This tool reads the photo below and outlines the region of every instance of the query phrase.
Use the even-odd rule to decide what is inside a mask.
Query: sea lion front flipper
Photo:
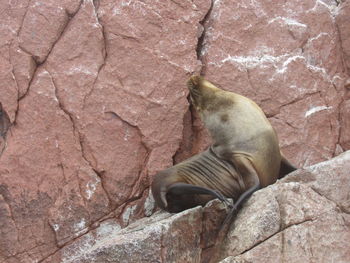
[[[279,174],[278,178],[280,179],[284,177],[286,175],[298,169],[292,164],[292,163],[287,160],[285,156],[281,153],[281,161]]]
[[[169,187],[168,192],[168,193],[177,195],[196,194],[202,194],[211,195],[217,198],[224,203],[229,206],[232,207],[228,200],[218,191],[203,187],[184,183],[174,183]]]
[[[254,167],[247,157],[241,156],[235,155],[237,156],[234,156],[232,161],[233,161],[235,167],[239,173],[241,175],[247,190],[243,192],[235,203],[234,205],[225,219],[222,228],[224,228],[225,224],[229,226],[237,210],[243,203],[250,196],[261,187],[259,177]]]
[[[210,262],[217,262],[217,257],[219,253],[220,246],[228,231],[232,221],[237,213],[238,209],[244,202],[248,198],[256,191],[261,187],[259,177],[254,167],[248,158],[239,155],[235,155],[232,161],[235,167],[242,177],[247,190],[241,194],[237,201],[236,201],[234,205],[227,215],[219,231],[214,247],[214,253],[211,258]]]

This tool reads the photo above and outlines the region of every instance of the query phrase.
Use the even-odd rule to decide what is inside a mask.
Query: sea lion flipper
[[[259,177],[254,167],[248,158],[240,155],[233,155],[232,162],[234,163],[235,167],[240,173],[245,184],[248,189],[242,193],[229,212],[226,217],[220,229],[213,249],[214,253],[211,258],[210,262],[217,262],[218,253],[220,252],[219,247],[224,239],[235,216],[237,212],[239,207],[256,191],[261,188]]]
[[[248,158],[247,158],[243,156],[235,155],[233,158],[233,162],[235,167],[239,172],[241,175],[247,190],[241,194],[237,201],[236,201],[234,205],[225,219],[221,230],[220,231],[221,233],[223,228],[225,228],[225,224],[229,226],[237,210],[243,203],[250,196],[261,187],[259,177],[254,167]]]
[[[291,162],[287,160],[285,156],[281,153],[281,161],[279,174],[278,178],[280,179],[284,177],[286,175],[298,169],[291,163]]]
[[[211,195],[217,198],[226,204],[230,202],[219,192],[219,191],[199,186],[189,184],[185,183],[173,183],[169,188],[167,193],[179,195],[194,194],[204,194]]]

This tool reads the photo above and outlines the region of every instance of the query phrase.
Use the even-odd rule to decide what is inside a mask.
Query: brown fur
[[[235,213],[244,200],[260,187],[264,187],[273,183],[279,178],[296,169],[281,155],[277,135],[272,126],[259,106],[251,100],[236,93],[225,91],[216,87],[211,83],[198,76],[193,76],[187,83],[193,105],[212,136],[213,144],[208,150],[157,174],[152,185],[152,191],[157,205],[168,211],[180,211],[196,205],[203,205],[209,200],[215,198],[214,194],[210,196],[196,195],[188,185],[212,189],[222,193],[225,197],[232,198],[235,202],[231,212],[225,220],[223,228],[219,234],[218,243],[222,240]],[[182,184],[173,191],[172,186],[178,183],[185,183],[184,189],[190,189],[181,191]]]
[[[171,185],[175,183],[186,183],[192,185],[200,186],[205,188],[219,190],[225,196],[237,199],[244,190],[244,184],[241,177],[237,173],[234,167],[231,163],[221,159],[216,156],[210,148],[205,151],[161,172],[156,175],[152,184],[152,192],[158,206],[163,209],[172,212],[177,212],[199,205],[204,205],[210,200],[215,198],[214,196],[204,195],[189,195],[179,196],[175,194],[170,194],[168,190]]]

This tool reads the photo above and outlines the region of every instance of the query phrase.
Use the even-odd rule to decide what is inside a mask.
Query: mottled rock
[[[62,32],[65,28],[69,20],[69,14],[67,10],[60,2],[54,1],[36,1],[34,2],[30,2],[27,8],[19,33],[19,47],[24,51],[32,55],[37,63],[42,63],[46,59],[54,44],[59,38]],[[77,11],[79,6],[80,1],[77,0],[73,1],[69,1],[68,6],[75,6],[75,11]]]
[[[199,245],[202,225],[202,208],[198,207],[172,216],[167,212],[158,213],[149,218],[142,219],[134,223],[123,229],[113,220],[108,220],[104,222],[95,230],[88,233],[70,245],[66,246],[59,252],[48,258],[45,262],[72,262],[76,263],[81,262],[200,262],[200,257],[201,249]]]
[[[345,1],[340,4],[339,9],[339,10],[336,16],[336,20],[340,35],[341,44],[342,46],[344,59],[348,69],[348,73],[350,70],[350,27],[349,29],[350,21],[350,3],[349,1]]]
[[[345,1],[340,4],[338,12],[336,16],[336,20],[339,31],[341,44],[342,46],[342,52],[345,65],[346,63],[348,75],[350,71],[350,9],[350,1]],[[350,122],[349,118],[350,112],[350,79],[349,76],[345,83],[346,93],[344,97],[344,101],[340,110],[341,122],[340,144],[343,149],[350,149],[350,133],[348,132],[350,128]]]
[[[347,176],[350,169],[350,155],[348,151],[331,160],[327,161],[308,167],[303,170],[299,171],[298,173],[294,173],[285,178],[280,181],[281,183],[288,182],[301,182],[310,187],[315,191],[321,195],[334,202],[348,214],[350,211],[350,201],[348,192],[350,188],[350,177]]]
[[[341,122],[340,145],[345,149],[349,149],[350,147],[350,117],[349,119],[350,113],[350,99],[343,102],[342,107],[340,112],[341,114]],[[350,89],[349,91],[348,90],[350,96]]]
[[[329,262],[333,261],[340,262],[348,262],[350,258],[349,199],[348,192],[350,181],[348,174],[350,153],[349,151],[333,159],[295,172],[289,175],[275,184],[255,193],[238,215],[227,238],[226,242],[221,254],[222,258],[229,256],[220,262],[283,262]],[[271,198],[277,200],[280,221],[276,223],[274,212],[264,220],[257,220],[254,228],[248,223],[252,218],[261,217],[272,203]],[[264,225],[271,226],[276,225],[274,231],[261,231]],[[254,212],[247,213],[247,209],[254,209]],[[256,205],[261,201],[264,205]]]
[[[279,135],[283,151],[289,159],[300,166],[308,165],[331,158],[334,154],[339,135],[339,123],[338,114],[344,88],[343,82],[346,78],[342,61],[342,50],[337,28],[334,18],[336,11],[336,3],[331,1],[317,1],[313,0],[292,2],[270,1],[228,1],[223,0],[214,2],[210,15],[205,24],[206,31],[200,53],[206,77],[223,88],[240,93],[249,97],[256,101],[270,118]]]
[[[278,233],[264,242],[239,256],[235,257],[231,256],[219,262],[223,263],[237,263],[260,262],[266,263],[271,262],[337,262],[344,263],[349,262],[350,254],[349,246],[350,236],[349,226],[345,226],[343,216],[339,213],[332,212],[332,213],[323,214],[323,216],[311,221],[304,222],[298,225],[294,225]]]
[[[281,262],[285,260],[289,262],[329,262],[333,260],[340,262],[348,262],[350,258],[349,248],[350,234],[349,228],[350,216],[338,203],[345,198],[349,203],[348,190],[348,176],[350,152],[349,151],[334,159],[309,167],[304,170],[299,170],[274,184],[257,192],[246,202],[232,225],[224,243],[221,247],[220,258],[226,258],[221,262]],[[45,262],[199,262],[206,262],[212,254],[212,248],[216,235],[225,216],[224,205],[215,199],[204,208],[198,207],[176,214],[170,214],[166,212],[158,212],[148,218],[140,219],[123,229],[114,218],[103,221],[96,229],[84,235],[47,258]],[[326,186],[323,178],[328,175],[333,184]],[[336,189],[340,192],[332,196],[326,189]]]
[[[196,46],[202,20],[210,6],[210,0],[181,3],[171,1],[153,2],[128,1],[124,2],[106,1],[68,1],[11,1],[0,5],[2,26],[0,30],[0,75],[2,86],[0,90],[0,101],[4,115],[9,117],[12,127],[1,127],[1,132],[6,129],[6,136],[1,135],[0,185],[1,203],[4,219],[0,225],[2,249],[0,255],[0,260],[24,262],[41,260],[62,246],[87,232],[106,217],[116,217],[123,227],[138,218],[151,213],[153,208],[148,189],[150,179],[155,172],[172,164],[172,159],[182,139],[183,117],[188,108],[187,91],[184,82],[192,72],[200,70],[196,55]]]
[[[185,82],[191,74],[202,71],[208,79],[226,89],[236,91],[257,101],[267,113],[278,132],[283,150],[299,167],[327,159],[349,148],[349,90],[345,87],[349,80],[349,2],[344,0],[336,7],[336,1],[309,0],[284,3],[279,1],[214,1],[206,0],[184,1],[111,1],[70,0],[58,1],[1,1],[0,6],[0,197],[0,263],[38,262],[90,232],[109,218],[122,228],[142,217],[153,213],[154,203],[150,196],[149,185],[155,173],[200,151],[210,144],[210,138],[193,109],[189,107]],[[203,233],[200,242],[203,259],[213,243],[222,215],[213,217],[223,209],[215,206],[203,211]],[[277,221],[276,202],[290,200],[300,201],[289,186],[284,197],[274,197],[259,218],[249,221],[252,227],[272,213]],[[283,224],[288,225],[312,216],[292,206],[283,210],[286,215],[296,213],[296,218],[286,219]],[[276,226],[275,222],[266,233],[263,226],[252,239],[242,242],[241,249],[273,233]],[[343,211],[348,211],[347,197],[334,194],[329,196]],[[314,189],[322,195],[333,192],[315,184]],[[310,197],[306,190],[300,186],[303,195]]]
[[[229,232],[226,240],[226,244],[222,247],[221,258],[225,255],[238,255],[271,237],[280,231],[290,226],[299,224],[317,217],[330,210],[334,209],[335,205],[331,203],[325,198],[320,197],[318,194],[307,187],[298,183],[285,183],[271,186],[256,193],[253,196],[239,213],[231,227],[231,231]]]

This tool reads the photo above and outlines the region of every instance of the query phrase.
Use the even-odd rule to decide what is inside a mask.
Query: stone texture
[[[350,2],[345,0],[340,6],[336,19],[337,24],[340,36],[342,47],[342,51],[344,62],[347,68],[348,76],[350,71],[350,27],[349,29],[350,21],[350,15],[349,17],[350,9]],[[345,149],[349,149],[350,145],[350,136],[349,132],[347,132],[350,128],[350,118],[347,116],[350,116],[350,78],[348,78],[345,84],[346,91],[340,113],[341,119],[341,127],[340,142],[341,146]]]
[[[11,261],[18,262],[39,261],[75,238],[85,233],[104,217],[117,217],[123,226],[153,210],[148,197],[149,176],[171,164],[174,155],[182,138],[183,116],[188,107],[184,80],[199,67],[195,52],[199,25],[210,5],[209,1],[179,4],[170,1],[158,3],[100,1],[11,1],[7,3],[3,1],[1,5],[1,40],[0,73],[1,79],[0,100],[4,114],[10,118],[12,128],[1,127],[1,145],[3,149],[0,164],[1,178],[0,189],[2,216],[0,262]]]
[[[348,176],[348,172],[350,168],[350,156],[347,152],[331,160],[320,163],[309,167],[302,170],[297,174],[295,173],[281,180],[280,182],[287,182],[291,181],[296,182],[301,182],[310,187],[319,194],[336,203],[344,212],[349,213],[350,211],[350,207],[348,191],[350,187],[350,177]]]
[[[0,1],[0,245],[0,263],[37,262],[59,252],[74,241],[93,232],[101,222],[112,222],[121,229],[140,218],[153,214],[154,204],[148,187],[155,173],[200,151],[210,144],[210,139],[193,109],[188,104],[185,82],[191,74],[201,72],[210,80],[224,88],[241,93],[257,101],[267,114],[278,132],[283,152],[300,167],[328,159],[350,148],[349,97],[349,1],[344,1],[337,6],[335,1],[306,0],[287,3],[263,0],[249,2],[243,1],[209,0],[181,1],[110,1],[70,0],[24,1]],[[203,210],[203,234],[200,241],[203,259],[215,237],[209,230],[217,231],[221,217],[215,217],[223,208],[213,206]],[[291,195],[277,198],[275,195],[260,217],[249,221],[252,227],[272,213],[277,220],[277,203],[298,200],[291,185],[285,192]],[[268,229],[261,227],[259,234],[250,241],[242,242],[241,249],[276,232],[277,221]],[[349,210],[346,195],[338,198],[334,193],[329,198],[334,201],[340,200],[338,206],[345,211]],[[287,225],[309,218],[309,214],[297,213],[296,217],[283,223]],[[321,194],[332,192],[315,183],[312,187]],[[309,197],[306,190],[300,185],[301,192]]]
[[[233,262],[320,262],[349,262],[350,258],[349,199],[348,190],[350,186],[350,180],[348,173],[350,166],[350,152],[348,151],[333,159],[295,172],[274,184],[254,194],[240,212],[231,229],[221,255],[225,259],[221,261],[226,263]],[[278,202],[279,221],[275,219],[277,212],[271,212],[267,219],[254,220],[257,222],[253,227],[249,221],[256,217],[261,218],[271,206],[273,197]],[[264,231],[260,231],[265,226],[270,226]],[[247,212],[248,209],[254,209],[255,212]],[[265,205],[257,205],[261,201]],[[271,228],[276,229],[271,232]]]
[[[346,76],[342,59],[342,47],[334,17],[337,13],[336,1],[316,1],[312,0],[288,2],[278,1],[222,1],[215,1],[210,15],[205,24],[206,32],[204,37],[200,55],[204,65],[203,71],[208,79],[226,89],[234,91],[250,97],[258,103],[269,117],[280,136],[282,149],[286,156],[294,162],[302,166],[309,165],[330,158],[334,156],[339,136],[339,108],[344,90],[344,83]]]
[[[149,218],[142,219],[122,230],[119,225],[112,221],[106,221],[102,224],[96,230],[89,233],[72,244],[67,246],[58,253],[48,258],[43,262],[75,262],[73,263],[82,262],[200,262],[200,254],[201,250],[199,244],[202,225],[202,208],[198,207],[172,216],[166,212],[158,213]]]
[[[230,257],[219,262],[224,263],[268,262],[341,262],[349,262],[350,253],[349,252],[349,244],[350,236],[349,227],[344,224],[344,218],[339,214],[330,213],[324,215],[313,221],[308,221],[299,225],[294,225],[275,235],[256,247],[237,257]]]
[[[350,68],[350,28],[349,30],[350,19],[349,15],[350,9],[350,5],[349,1],[344,1],[340,6],[336,18],[337,25],[339,30],[341,43],[343,51],[344,60],[349,72]]]
[[[318,194],[307,187],[298,183],[285,183],[283,184],[274,185],[256,193],[247,203],[240,213],[232,226],[227,238],[227,242],[222,248],[221,256],[230,255],[238,255],[271,237],[287,227],[300,224],[320,216],[327,212],[335,209],[335,205],[331,203],[325,198],[321,198]]]
[[[274,184],[257,192],[246,202],[232,225],[220,252],[221,262],[333,262],[350,262],[350,215],[344,204],[349,204],[348,190],[350,186],[350,180],[348,174],[350,163],[350,150],[334,159],[297,171]],[[86,234],[69,244],[47,258],[44,262],[179,262],[208,262],[212,253],[211,249],[218,231],[226,213],[223,204],[215,199],[204,208],[198,207],[176,214],[170,214],[166,212],[157,212],[150,217],[141,219],[124,228],[114,219],[106,219],[95,229]]]
[[[348,132],[350,129],[350,117],[349,119],[350,113],[350,99],[342,103],[341,114],[341,125],[342,123],[341,129],[340,140],[341,146],[345,149],[349,149],[350,145],[350,133]],[[348,92],[350,96],[350,94],[350,90]],[[349,95],[348,97],[350,98],[350,97]],[[350,84],[349,87],[350,88]]]

